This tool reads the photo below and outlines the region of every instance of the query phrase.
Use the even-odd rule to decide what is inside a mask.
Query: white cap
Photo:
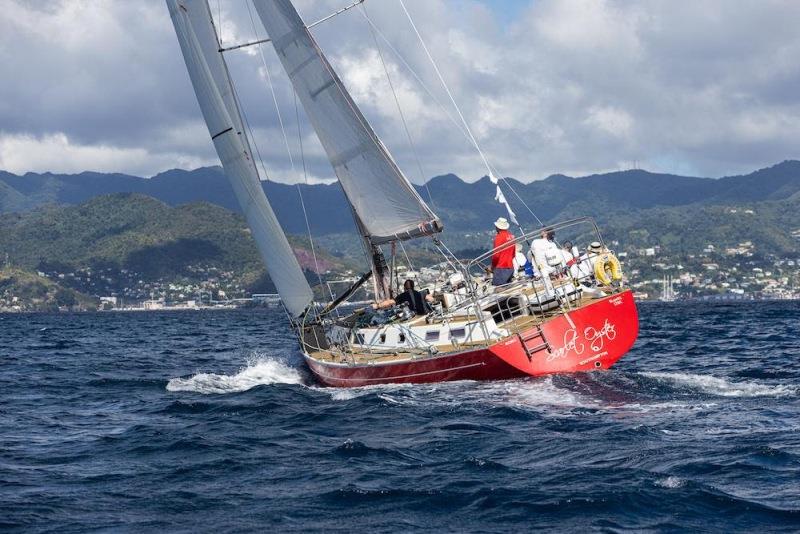
[[[494,223],[495,227],[501,230],[507,230],[509,227],[509,223],[506,218],[500,217]]]

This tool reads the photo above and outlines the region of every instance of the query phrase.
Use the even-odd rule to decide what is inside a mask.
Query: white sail
[[[301,315],[313,299],[312,291],[277,219],[264,194],[243,126],[228,71],[218,47],[218,43],[207,0],[166,0],[196,95],[218,155],[243,211],[263,260],[287,310],[295,317]]]
[[[364,228],[371,243],[378,244],[394,240],[410,238],[441,231],[441,222],[412,187],[360,111],[289,0],[254,0],[254,5],[301,102],[323,146],[348,199]]]

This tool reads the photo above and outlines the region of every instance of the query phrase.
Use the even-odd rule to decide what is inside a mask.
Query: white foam
[[[429,405],[433,403],[440,406],[459,405],[480,405],[509,406],[526,410],[557,412],[578,407],[595,408],[600,404],[595,400],[555,385],[551,377],[545,378],[487,382],[460,381],[431,384],[388,384],[351,388],[318,388],[336,401],[348,401],[366,395],[374,394],[381,400],[390,404],[409,405]]]
[[[689,387],[709,394],[730,397],[762,397],[766,396],[779,397],[796,395],[798,391],[797,387],[785,385],[770,385],[752,381],[733,382],[709,375],[702,375],[683,373],[649,372],[642,372],[641,375],[650,378],[669,381],[681,386]]]
[[[319,388],[321,390],[329,393],[332,400],[341,401],[348,401],[360,396],[357,391],[351,388],[347,388],[335,389],[331,388],[327,389]]]
[[[490,399],[494,398],[501,403],[522,408],[549,407],[554,408],[596,408],[600,405],[596,400],[567,389],[559,387],[553,383],[553,378],[549,376],[544,378],[528,380],[512,381],[493,384],[487,383],[476,389],[475,393],[479,395],[486,395]]]
[[[655,483],[656,485],[661,487],[670,489],[674,489],[682,487],[686,484],[686,481],[678,477],[674,476],[670,476],[666,478],[658,480]]]
[[[304,378],[299,369],[290,366],[285,362],[268,357],[260,356],[250,360],[246,367],[241,368],[236,374],[230,375],[207,373],[200,373],[188,378],[173,378],[167,383],[166,390],[173,392],[192,392],[204,394],[220,394],[242,392],[260,385],[279,384],[303,384]]]
[[[367,395],[375,394],[382,400],[396,404],[401,404],[403,403],[387,395],[388,392],[403,390],[413,391],[413,388],[424,388],[424,385],[410,384],[383,384],[379,385],[364,386],[351,388],[321,387],[317,387],[311,388],[330,395],[331,399],[337,401],[347,401]],[[413,401],[413,399],[408,400]]]

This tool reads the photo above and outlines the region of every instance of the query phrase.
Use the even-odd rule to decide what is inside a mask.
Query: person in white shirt
[[[573,245],[571,241],[565,241],[562,245],[560,251],[562,256],[562,260],[564,267],[564,272],[569,273],[572,265],[576,262],[577,253],[577,249]]]
[[[544,228],[541,233],[541,237],[533,240],[531,250],[535,266],[544,279],[553,273],[557,272],[562,265],[563,261],[563,256],[557,244],[554,242],[555,232],[549,228]]]
[[[552,228],[544,228],[541,233],[541,237],[533,240],[531,247],[531,251],[534,265],[537,271],[541,276],[547,293],[551,295],[554,291],[551,275],[559,271],[562,266],[563,257],[557,245],[554,241],[555,233]]]

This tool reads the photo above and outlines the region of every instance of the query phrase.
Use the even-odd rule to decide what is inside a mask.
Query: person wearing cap
[[[600,242],[596,241],[594,241],[587,247],[587,251],[592,254],[596,255],[602,253],[604,249]]]
[[[571,277],[585,285],[591,285],[594,283],[593,276],[593,263],[592,259],[597,255],[594,251],[594,246],[600,247],[599,242],[594,242],[581,254],[579,253],[577,247],[573,247],[573,253],[574,259],[568,265]]]
[[[595,298],[599,298],[606,295],[601,289],[597,287],[597,282],[594,275],[594,264],[598,257],[607,250],[600,242],[594,241],[587,247],[586,251],[580,257],[576,266],[579,270],[575,278],[578,279],[582,287],[584,295]]]
[[[514,259],[516,250],[513,244],[514,237],[509,230],[509,223],[506,218],[500,217],[494,224],[496,231],[495,238],[493,244],[493,251],[490,271],[493,275],[492,284],[498,286],[506,284],[510,282],[515,272],[514,265]]]
[[[580,256],[578,265],[580,269],[578,279],[586,285],[595,285],[594,272],[594,263],[599,255],[603,253],[605,250],[601,243],[597,241],[593,241],[587,248],[586,252]]]

